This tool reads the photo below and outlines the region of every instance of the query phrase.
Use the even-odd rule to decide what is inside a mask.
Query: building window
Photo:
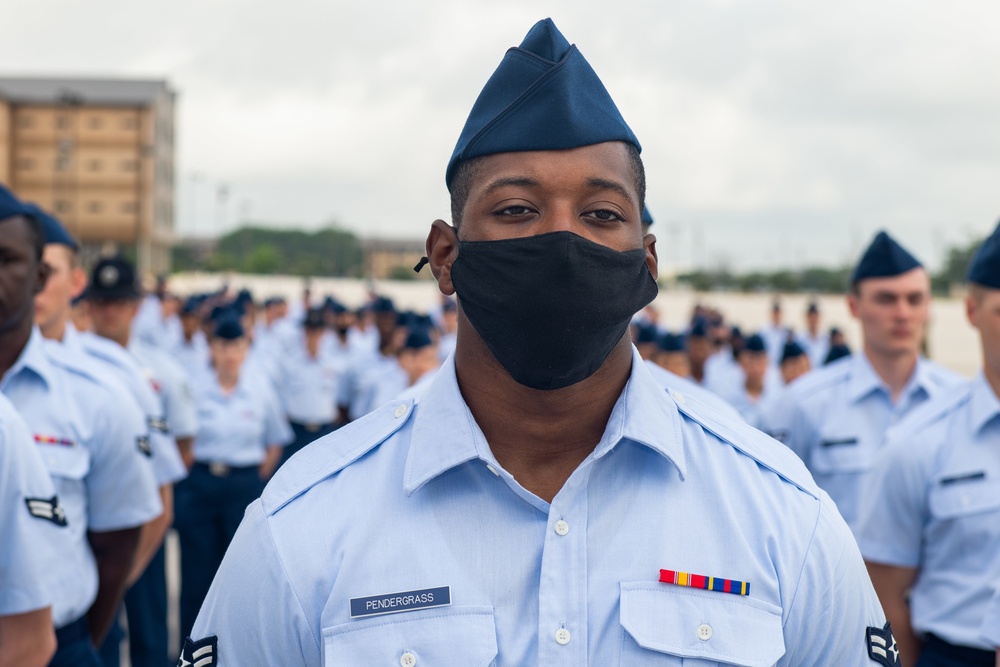
[[[57,129],[64,129],[68,128],[69,124],[69,120],[67,116],[63,115],[56,115],[55,125]]]
[[[122,128],[126,130],[133,130],[137,128],[138,122],[136,118],[132,116],[127,116],[122,119]]]
[[[87,204],[87,209],[89,213],[100,213],[102,208],[101,202],[97,201],[92,201]]]
[[[27,128],[31,128],[34,124],[34,120],[33,116],[21,114],[18,118],[18,126],[23,129]]]
[[[19,169],[26,171],[33,169],[35,163],[33,159],[28,157],[24,157],[18,159],[18,165]]]
[[[100,129],[102,125],[102,118],[98,116],[92,116],[89,120],[89,127],[92,129]]]
[[[97,172],[101,170],[102,166],[101,160],[97,159],[93,159],[88,161],[88,170],[93,172]]]
[[[55,201],[55,209],[57,213],[68,213],[71,209],[71,203],[67,200],[60,199]]]
[[[132,159],[122,160],[121,165],[122,171],[127,172],[137,172],[139,164],[138,165],[138,160]]]
[[[138,212],[138,204],[135,202],[128,201],[130,202],[123,202],[121,208],[123,213],[129,214],[133,214]]]

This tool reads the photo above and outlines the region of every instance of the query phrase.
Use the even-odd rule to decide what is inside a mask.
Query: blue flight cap
[[[703,338],[707,337],[707,325],[704,319],[698,317],[691,326],[689,333],[689,337]]]
[[[196,296],[191,296],[184,301],[180,313],[181,316],[192,315],[197,315],[197,312],[202,303]]]
[[[968,282],[994,289],[1000,289],[1000,222],[992,234],[981,245],[974,256],[967,275]]]
[[[823,362],[823,365],[828,365],[842,358],[851,356],[850,348],[846,345],[832,345],[829,351]]]
[[[743,335],[741,330],[738,326],[734,325],[731,329],[730,334],[730,338],[732,339],[734,338],[743,339]]]
[[[612,141],[629,143],[641,150],[638,140],[625,122],[602,82],[575,45],[571,46],[549,18],[533,25],[519,47],[509,49],[477,99],[463,129],[447,168],[446,183],[450,189],[458,164],[469,159],[493,154],[526,151],[569,149]]]
[[[667,332],[659,338],[659,350],[666,352],[685,352],[685,342],[683,336]]]
[[[657,342],[658,334],[656,327],[650,324],[640,324],[637,328],[636,337],[634,341],[635,344],[640,344],[653,343]]]
[[[444,301],[442,305],[442,312],[457,312],[457,304],[455,300],[449,298]]]
[[[758,334],[754,334],[747,338],[743,350],[748,352],[757,353],[766,353],[766,346],[762,337]]]
[[[781,365],[787,361],[805,355],[804,349],[795,341],[788,341],[784,345],[780,361]]]
[[[2,184],[0,184],[0,221],[17,216],[36,217],[31,208],[14,196],[13,193]]]
[[[918,260],[884,231],[880,231],[865,252],[855,268],[851,278],[851,285],[855,284],[867,278],[890,277],[896,276],[922,266]]]
[[[410,329],[402,347],[403,350],[418,350],[433,345],[433,340],[428,329],[421,326],[415,326]]]
[[[810,302],[807,307],[807,314],[819,314],[819,305],[815,302]]]
[[[30,210],[35,218],[40,222],[43,230],[45,244],[62,245],[66,246],[75,251],[79,251],[79,244],[58,220],[33,203],[27,202],[23,205]]]
[[[324,308],[310,308],[306,313],[303,322],[303,326],[307,329],[322,329],[326,327],[325,316],[325,312]]]
[[[244,337],[245,331],[239,318],[235,317],[230,314],[219,319],[216,323],[214,329],[214,337],[224,340],[235,340]]]
[[[392,313],[396,312],[393,301],[387,297],[377,297],[370,305],[370,310],[375,313]]]
[[[642,211],[641,220],[642,224],[648,226],[652,225],[654,221],[647,207],[644,204]]]

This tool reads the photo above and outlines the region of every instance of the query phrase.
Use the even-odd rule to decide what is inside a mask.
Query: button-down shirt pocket
[[[812,450],[810,466],[814,473],[827,474],[843,474],[867,472],[874,467],[877,453],[876,448],[869,446],[861,439],[853,436],[832,436],[821,438],[817,446]]]
[[[90,470],[90,452],[84,447],[79,445],[69,446],[39,444],[38,449],[49,471],[52,476],[70,480],[82,480]]]
[[[1000,511],[1000,484],[990,480],[981,472],[963,474],[945,475],[932,487],[928,500],[930,512],[934,518],[940,520],[959,519],[974,515]]]
[[[357,665],[394,667],[400,665],[411,667],[446,665],[457,667],[487,667],[493,663],[498,653],[493,608],[484,606],[461,606],[439,609],[391,614],[353,621],[323,629],[325,667],[353,666]]]
[[[689,667],[708,667],[718,665],[736,665],[744,667],[767,667],[775,664],[785,652],[780,607],[761,601],[736,595],[648,582],[621,583],[620,620],[624,630],[620,665],[632,667],[662,667],[670,665]]]

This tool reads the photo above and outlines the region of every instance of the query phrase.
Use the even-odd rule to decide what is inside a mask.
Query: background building
[[[110,243],[126,251],[133,249],[141,273],[162,273],[169,270],[174,226],[174,94],[165,81],[33,78],[0,78],[0,179],[18,195],[54,213],[84,245],[85,255],[92,257]]]

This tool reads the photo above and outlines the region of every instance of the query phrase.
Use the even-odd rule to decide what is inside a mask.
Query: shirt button
[[[712,637],[713,631],[711,626],[706,624],[702,624],[698,626],[697,631],[698,638],[702,641],[708,641]]]
[[[554,529],[557,535],[562,536],[567,535],[569,531],[569,525],[566,521],[562,520],[558,520],[554,525]]]
[[[672,396],[677,404],[681,405],[685,405],[686,400],[684,395],[679,392],[672,392]]]
[[[407,652],[402,655],[400,659],[400,663],[401,667],[414,667],[417,662],[416,656],[411,652]]]
[[[570,632],[566,628],[561,628],[556,631],[555,635],[555,639],[557,643],[561,645],[565,645],[569,643],[571,638]]]
[[[394,417],[398,419],[402,417],[406,413],[407,409],[406,404],[401,404],[395,409],[394,413]],[[410,655],[412,654],[407,654]]]

